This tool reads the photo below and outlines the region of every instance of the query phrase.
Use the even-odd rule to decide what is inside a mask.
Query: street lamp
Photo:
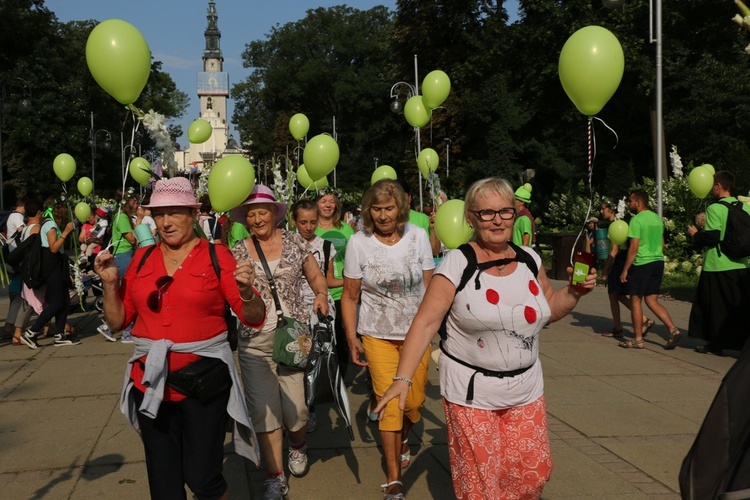
[[[103,148],[108,151],[111,147],[111,136],[110,132],[104,129],[95,130],[94,125],[94,113],[90,112],[91,121],[90,134],[88,142],[91,148],[92,172],[92,191],[95,192],[95,158],[96,152],[97,136],[100,132],[104,132],[106,134],[106,138],[103,144]]]
[[[450,156],[450,151],[451,139],[449,138],[444,138],[444,142],[446,143],[446,178],[449,178]]]
[[[403,113],[403,107],[399,99],[399,88],[406,88],[407,94],[407,100],[412,97],[418,95],[419,86],[418,73],[418,56],[414,54],[414,73],[415,81],[414,86],[404,81],[397,82],[391,87],[390,96],[393,100],[390,105],[391,111],[395,113]],[[415,135],[415,160],[421,152],[421,139],[419,127],[414,127]],[[423,211],[423,198],[422,193],[423,189],[421,176],[418,172],[420,211]]]
[[[28,82],[18,77],[11,77],[6,80],[0,80],[0,209],[4,208],[4,193],[3,184],[2,161],[2,130],[5,124],[5,115],[6,83],[10,83],[13,81],[21,82],[25,86],[24,90],[23,97],[19,102],[17,106],[19,111],[23,113],[27,112],[31,107],[30,99],[31,95],[31,87]]]

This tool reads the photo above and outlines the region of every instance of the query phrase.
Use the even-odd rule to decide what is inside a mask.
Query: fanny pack
[[[168,386],[186,396],[198,399],[201,403],[205,404],[213,398],[231,387],[232,381],[228,367],[224,361],[218,358],[202,357],[200,359],[180,369],[169,373],[166,381]]]
[[[466,402],[472,402],[474,394],[474,381],[477,374],[481,374],[487,377],[504,378],[514,377],[528,371],[533,365],[515,370],[507,371],[495,371],[480,367],[478,367],[453,356],[444,349],[442,339],[439,344],[439,348],[447,357],[456,362],[475,371],[475,373],[471,376],[468,387],[466,397]]]

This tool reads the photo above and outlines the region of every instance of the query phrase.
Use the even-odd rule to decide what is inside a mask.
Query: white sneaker
[[[289,448],[289,469],[292,475],[296,477],[303,477],[308,471],[307,444],[298,449]]]
[[[286,478],[283,473],[279,476],[267,479],[264,483],[266,489],[265,490],[263,498],[265,500],[281,500],[288,494],[289,488]]]
[[[113,336],[111,331],[106,323],[101,324],[98,328],[97,326],[97,331],[107,340],[112,342],[116,342],[117,341],[115,337]]]

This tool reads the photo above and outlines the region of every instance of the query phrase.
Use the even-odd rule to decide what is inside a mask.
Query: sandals
[[[407,451],[404,453],[400,454],[400,465],[401,469],[406,469],[410,464],[411,457],[409,448],[408,447],[408,438],[402,441],[402,448],[403,450],[403,445],[407,445]]]
[[[601,336],[607,338],[624,339],[624,334],[622,329],[617,329],[613,328],[610,332],[608,332],[601,334]]]
[[[383,498],[386,500],[405,500],[404,492],[399,493],[386,493]],[[387,492],[385,491],[392,486],[397,485],[401,486],[403,489],[403,485],[402,481],[392,481],[385,484],[381,485],[383,492]]]
[[[664,347],[665,350],[672,350],[676,348],[679,342],[681,336],[681,332],[676,328],[669,333],[669,337],[667,342]]]
[[[650,329],[655,325],[655,321],[650,319],[645,319],[647,320],[643,323],[642,330],[642,336],[645,337]]]
[[[618,343],[618,346],[622,348],[631,349],[643,349],[645,348],[643,339],[637,340],[631,340],[629,339]]]

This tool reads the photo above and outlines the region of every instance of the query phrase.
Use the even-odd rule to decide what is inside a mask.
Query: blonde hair
[[[398,209],[396,224],[398,234],[403,235],[405,226],[409,219],[410,208],[407,202],[406,194],[400,184],[388,179],[383,179],[372,185],[365,193],[362,200],[362,204],[361,217],[363,222],[364,230],[372,234],[374,230],[374,223],[370,211],[372,205],[393,199]]]
[[[477,199],[485,197],[491,194],[497,194],[501,197],[513,201],[515,198],[514,192],[509,182],[501,178],[492,177],[480,180],[471,185],[465,196],[465,201],[464,216],[469,221],[469,214],[475,207],[475,203]]]

